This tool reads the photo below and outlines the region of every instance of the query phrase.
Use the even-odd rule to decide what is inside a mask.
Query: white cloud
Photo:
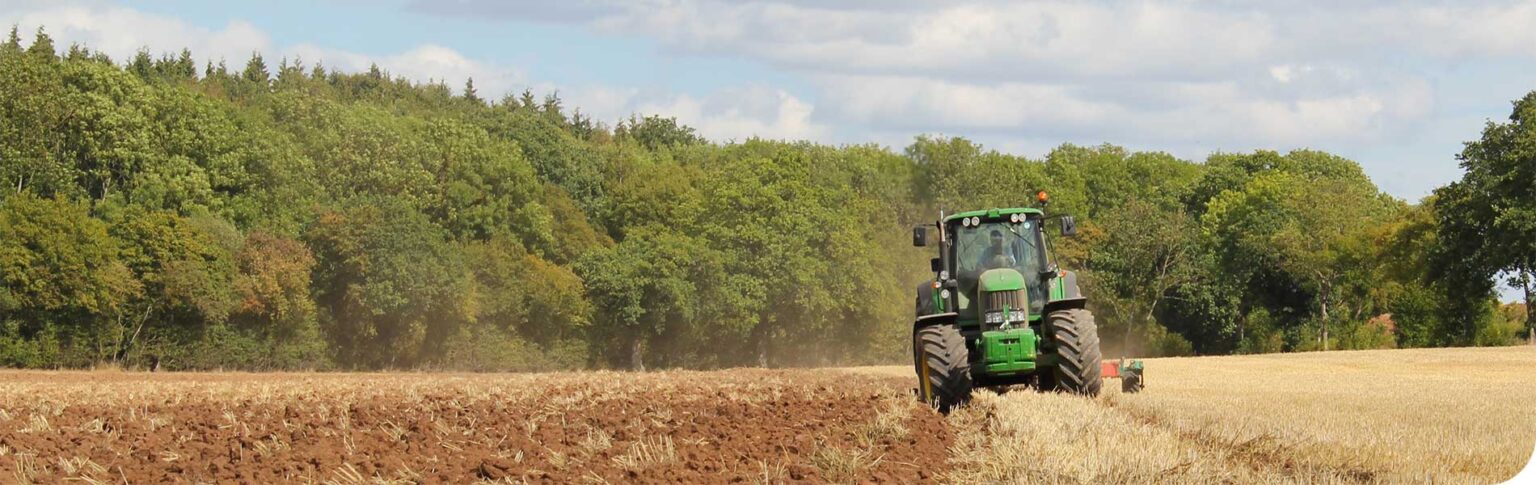
[[[552,3],[461,0],[453,2],[416,1],[416,10],[478,17],[529,18],[580,23],[602,32],[648,36],[678,51],[745,56],[785,66],[828,72],[907,73],[913,70],[939,70],[939,76],[1169,76],[1180,77],[1225,75],[1263,63],[1304,60],[1331,61],[1350,59],[1376,62],[1382,50],[1443,58],[1535,57],[1536,3],[1529,0],[1454,3],[1339,2],[1288,2],[1243,4],[1172,2],[1093,3],[1060,1],[1026,2],[987,0],[956,2],[804,2],[788,0],[590,0]]]
[[[1182,141],[1199,140],[1222,141],[1236,147],[1270,147],[1344,140],[1371,140],[1391,133],[1405,123],[1425,117],[1434,107],[1428,84],[1419,80],[1338,94],[1291,97],[1256,94],[1229,80],[1212,83],[1173,83],[1142,87],[1160,101],[1142,106],[1114,101],[1096,92],[1057,84],[1016,83],[974,84],[906,77],[829,77],[823,80],[827,97],[839,100],[832,108],[838,116],[858,123],[891,124],[921,131],[923,126],[945,126],[965,132],[1017,132],[1022,135],[1070,140],[1096,134],[1098,141]],[[1289,80],[1299,81],[1293,71]]]
[[[938,125],[976,129],[1003,129],[1015,127],[1067,126],[1082,128],[1123,113],[1121,109],[1107,103],[1079,98],[1066,86],[1051,84],[1006,83],[982,85],[917,77],[840,75],[822,78],[826,97],[838,100],[834,109],[841,117],[861,123],[891,124],[920,130],[924,126]]]
[[[1433,98],[1427,81],[1413,78],[1334,93],[1298,95],[1290,91],[1254,92],[1239,83],[1230,81],[1139,84],[1137,94],[1119,99],[1099,92],[1060,84],[1002,83],[983,85],[915,77],[888,76],[828,76],[821,79],[825,97],[839,100],[828,108],[839,118],[863,125],[893,126],[915,133],[937,126],[953,133],[1012,133],[1020,137],[1101,142],[1179,144],[1193,142],[1214,143],[1229,149],[1274,148],[1349,140],[1379,140],[1411,126],[1433,110]],[[1284,69],[1285,85],[1300,85],[1304,90],[1314,69]]]
[[[598,121],[612,124],[636,113],[636,100],[643,97],[664,96],[664,93],[644,93],[638,88],[603,85],[586,85],[563,89],[559,86],[548,83],[534,87],[535,91],[546,92],[558,91],[564,105],[580,111],[583,115]]]
[[[1407,8],[1399,8],[1389,4],[1370,10],[1359,26],[1364,36],[1381,49],[1396,46],[1451,60],[1507,57],[1528,60],[1536,57],[1536,28],[1536,2],[1522,0],[1510,2],[1474,2],[1420,5]]]
[[[825,140],[832,135],[830,128],[817,121],[813,115],[817,109],[812,103],[799,98],[784,90],[760,85],[720,89],[702,97],[685,94],[645,91],[633,88],[614,88],[606,86],[588,86],[560,91],[566,106],[579,107],[583,113],[598,120],[611,121],[623,119],[633,114],[675,117],[683,124],[693,127],[704,137],[718,141],[740,141],[755,137],[772,139],[809,140]]]
[[[684,93],[639,81],[558,85],[533,80],[516,68],[467,57],[447,45],[425,44],[397,53],[369,55],[306,44],[279,46],[257,27],[238,21],[213,30],[112,5],[70,7],[44,2],[10,3],[0,0],[0,21],[20,23],[24,31],[45,23],[62,45],[78,40],[123,59],[141,46],[172,51],[189,44],[200,55],[230,58],[235,68],[255,49],[357,71],[373,63],[414,80],[440,79],[456,89],[470,76],[489,99],[530,84],[540,93],[559,90],[567,105],[608,123],[635,113],[674,116],[713,139],[800,138],[834,142],[877,140],[898,145],[917,133],[943,133],[985,139],[999,147],[1047,147],[1063,141],[1120,143],[1198,158],[1203,150],[1310,147],[1358,153],[1371,146],[1401,145],[1422,138],[1443,116],[1477,114],[1454,104],[1498,90],[1498,110],[1529,86],[1518,81],[1536,56],[1536,1],[1458,3],[1316,2],[1248,3],[1124,3],[880,0],[818,1],[794,0],[576,0],[560,3],[472,0],[415,3],[412,9],[485,19],[561,23],[603,34],[647,39],[661,62],[680,55],[749,64],[795,83],[784,87],[759,78],[729,83],[730,87]],[[1460,147],[1451,145],[1433,155],[1404,155],[1447,160]],[[1467,72],[1504,74],[1505,78],[1481,79]]]
[[[524,84],[524,75],[518,70],[470,59],[450,48],[433,44],[424,44],[399,53],[378,56],[307,44],[279,46],[265,32],[248,22],[236,20],[217,30],[208,29],[173,18],[110,5],[63,5],[37,3],[14,5],[0,16],[0,22],[14,24],[24,32],[30,32],[42,25],[60,50],[76,43],[104,53],[121,63],[144,48],[156,54],[190,48],[198,59],[216,62],[223,60],[233,69],[241,69],[253,52],[261,52],[270,66],[275,66],[279,58],[297,59],[311,65],[317,62],[350,72],[366,71],[373,63],[395,75],[422,82],[441,81],[457,91],[472,76],[482,97],[497,97]]]
[[[1237,63],[1252,64],[1276,49],[1278,42],[1273,27],[1254,15],[1227,15],[1182,4],[1166,5],[1139,3],[1123,7],[1068,2],[938,3],[914,9],[847,8],[767,2],[616,2],[604,10],[589,9],[588,25],[601,32],[650,36],[672,50],[689,53],[739,55],[791,68],[840,73],[925,73],[951,78],[1011,79],[1020,76],[1059,78],[1140,75],[1144,76],[1211,75]],[[460,2],[458,11],[470,9]]]
[[[284,50],[286,56],[302,59],[305,63],[322,62],[329,68],[340,69],[346,72],[364,72],[374,65],[394,76],[400,76],[421,82],[442,82],[457,92],[468,79],[474,79],[476,89],[481,98],[498,99],[503,95],[521,89],[526,83],[526,76],[522,71],[488,62],[473,60],[452,49],[434,44],[425,44],[400,53],[383,56],[372,56],[308,44],[301,44]]]
[[[804,77],[817,91],[796,95],[818,99],[817,118],[837,127],[830,136],[844,142],[866,134],[944,132],[963,135],[1013,133],[1029,137],[1212,146],[1230,149],[1372,143],[1410,135],[1435,113],[1437,91],[1417,64],[1444,64],[1476,59],[1529,60],[1536,56],[1536,3],[1434,4],[1288,2],[1271,4],[1021,2],[1001,1],[933,2],[840,2],[681,0],[587,0],[554,10],[540,3],[461,0],[450,5],[418,2],[418,10],[569,22],[600,33],[639,36],[653,40],[667,53],[746,59]],[[681,99],[670,108],[686,113]]]
[[[1269,70],[1271,76],[1277,81],[1281,83],[1288,83],[1293,79],[1295,67],[1288,65],[1271,66]]]
[[[713,140],[744,140],[755,136],[770,139],[809,140],[824,139],[828,132],[826,127],[812,121],[813,105],[792,95],[785,90],[759,86],[752,86],[719,91],[701,99],[682,94],[669,100],[639,104],[638,111],[676,117],[688,125],[696,127],[701,135]]]
[[[177,51],[186,47],[197,49],[195,54],[204,59],[228,59],[231,63],[242,62],[255,51],[273,52],[273,43],[266,33],[246,22],[233,21],[216,31],[188,24],[177,19],[144,13],[124,7],[103,5],[58,5],[40,2],[33,9],[7,8],[0,16],[0,23],[15,25],[24,33],[24,40],[31,41],[28,35],[42,25],[60,50],[77,43],[104,53],[121,62],[129,59],[139,50],[147,47],[153,52]]]

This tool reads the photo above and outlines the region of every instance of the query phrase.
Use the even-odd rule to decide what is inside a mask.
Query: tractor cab
[[[938,228],[938,256],[930,262],[936,278],[930,283],[932,291],[918,290],[928,298],[919,301],[918,315],[953,314],[957,324],[969,333],[1038,324],[1049,301],[1077,298],[1075,274],[1059,270],[1050,257],[1045,235],[1046,217],[1040,208],[994,208],[942,216],[937,224],[914,227],[914,245],[927,247],[929,239],[928,228]],[[1070,216],[1058,216],[1063,236],[1075,235],[1075,224]],[[1046,196],[1041,192],[1042,206]]]
[[[987,327],[1021,325],[1030,320],[1037,320],[1045,302],[1045,283],[1053,274],[1049,269],[1042,227],[1042,215],[1035,209],[999,209],[994,211],[963,213],[945,219],[946,240],[940,252],[955,281],[954,309],[962,315],[973,315]]]

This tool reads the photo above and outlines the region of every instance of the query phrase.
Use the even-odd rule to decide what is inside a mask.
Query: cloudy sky
[[[190,46],[196,56],[240,67],[253,51],[355,71],[376,63],[397,75],[457,85],[472,76],[482,95],[557,89],[568,105],[610,123],[631,113],[674,115],[712,139],[723,141],[756,136],[840,143],[876,142],[899,149],[920,132],[964,136],[1003,151],[1037,157],[1060,143],[1096,144],[1106,142],[1199,160],[1212,151],[1313,148],[1342,154],[1360,162],[1382,189],[1412,202],[1460,175],[1453,155],[1489,121],[1506,118],[1512,101],[1536,86],[1536,3],[1216,2],[1207,3],[963,2],[904,0],[811,1],[569,0],[562,2],[463,0],[205,2],[201,1],[55,2],[0,0],[0,21],[30,32],[43,25],[62,46],[78,42],[123,60],[142,47],[157,53]]]

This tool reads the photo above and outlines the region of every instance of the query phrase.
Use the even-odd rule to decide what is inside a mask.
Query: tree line
[[[1052,211],[1076,215],[1082,237],[1054,241],[1063,266],[1078,269],[1110,346],[1134,356],[1514,343],[1531,324],[1522,307],[1496,304],[1494,277],[1531,285],[1532,156],[1521,151],[1536,98],[1522,100],[1510,125],[1495,124],[1462,155],[1468,177],[1413,205],[1381,193],[1353,161],[1317,151],[1220,153],[1200,162],[1116,147],[1063,145],[1039,160],[1000,153],[959,137],[918,137],[900,152],[873,144],[840,146],[771,140],[710,141],[671,118],[634,116],[608,126],[531,90],[487,101],[468,83],[460,89],[396,78],[376,67],[358,74],[253,55],[239,71],[220,63],[197,65],[189,51],[156,57],[145,51],[122,64],[79,45],[60,50],[42,30],[25,46],[13,28],[0,57],[0,365],[43,368],[109,365],[179,369],[453,369],[476,370],[827,365],[894,362],[906,359],[915,285],[928,278],[926,253],[907,244],[907,229],[946,210],[1024,205],[1036,189],[1053,193]]]

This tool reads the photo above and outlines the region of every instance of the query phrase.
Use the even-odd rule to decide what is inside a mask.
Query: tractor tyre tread
[[[957,407],[964,405],[971,399],[972,382],[968,352],[963,337],[953,325],[942,324],[922,328],[917,331],[915,341],[919,348],[914,354],[922,360],[918,368],[919,380],[923,377],[921,364],[926,364],[930,395],[924,395],[923,388],[919,388],[919,395],[930,405],[945,414]]]
[[[1053,312],[1046,316],[1046,325],[1057,357],[1055,366],[1052,371],[1050,390],[1097,397],[1102,387],[1100,343],[1093,314],[1085,309],[1068,309]]]

